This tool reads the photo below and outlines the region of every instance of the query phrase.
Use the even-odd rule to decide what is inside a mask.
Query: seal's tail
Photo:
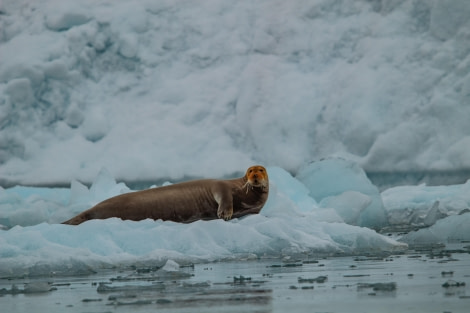
[[[80,214],[68,220],[61,223],[61,224],[72,225],[78,225],[87,220]]]

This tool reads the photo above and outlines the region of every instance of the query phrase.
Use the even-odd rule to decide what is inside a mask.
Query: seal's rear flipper
[[[78,225],[88,220],[88,219],[84,218],[86,217],[82,215],[84,214],[80,214],[68,220],[61,223],[61,224],[72,225]]]

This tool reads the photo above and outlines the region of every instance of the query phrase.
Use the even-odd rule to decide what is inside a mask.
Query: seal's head
[[[269,187],[269,183],[268,176],[266,169],[263,166],[257,165],[248,168],[245,175],[246,181],[245,185],[247,189],[255,187],[262,188],[264,189]]]

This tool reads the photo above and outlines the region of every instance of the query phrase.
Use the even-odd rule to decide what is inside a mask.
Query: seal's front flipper
[[[217,216],[222,219],[227,220],[226,221],[231,219],[233,214],[233,203],[232,194],[226,190],[225,191],[227,192],[219,191],[214,193],[214,197],[216,201],[218,204]]]

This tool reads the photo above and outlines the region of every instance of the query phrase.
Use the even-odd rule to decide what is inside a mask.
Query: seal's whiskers
[[[250,186],[252,190],[253,188],[253,187],[248,180],[242,187],[242,189],[246,187],[246,194],[248,194],[249,190]]]

